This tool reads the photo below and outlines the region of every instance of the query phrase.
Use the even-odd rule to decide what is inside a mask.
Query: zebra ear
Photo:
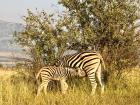
[[[58,59],[56,59],[54,63],[55,66],[60,66],[61,65],[61,61]]]

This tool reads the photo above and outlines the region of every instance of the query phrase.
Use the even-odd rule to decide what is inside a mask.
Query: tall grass
[[[119,80],[112,80],[108,85],[105,90],[105,94],[101,96],[100,94],[100,90],[98,88],[96,95],[94,96],[90,96],[90,84],[86,81],[81,80],[79,81],[84,81],[78,84],[78,81],[73,83],[69,83],[70,86],[67,93],[64,95],[63,96],[59,90],[59,89],[51,91],[49,89],[47,95],[41,94],[39,97],[35,98],[36,94],[36,87],[37,87],[34,83],[33,78],[25,77],[26,76],[20,73],[17,73],[17,74],[8,79],[1,78],[0,81],[0,105],[139,105],[140,103],[140,79],[138,75],[137,74],[138,77],[131,76],[129,75],[124,78],[125,79]],[[53,88],[55,88],[54,85]]]

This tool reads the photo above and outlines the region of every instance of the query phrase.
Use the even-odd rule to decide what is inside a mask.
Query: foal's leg
[[[48,83],[51,81],[47,80],[49,81],[45,81],[44,86],[44,92],[46,96],[47,94],[47,89]]]
[[[37,96],[39,96],[44,87],[44,83],[40,83],[42,84],[38,87]]]
[[[39,87],[37,92],[37,96],[39,96],[39,94],[40,94],[43,89],[46,96],[47,92],[47,89],[46,91],[47,87],[47,86],[49,82],[49,80],[47,81],[43,81]]]
[[[68,86],[65,79],[62,79],[61,81],[60,79],[61,87],[62,94],[65,94],[68,88]]]

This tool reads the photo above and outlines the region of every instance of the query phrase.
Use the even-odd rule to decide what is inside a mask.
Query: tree
[[[68,49],[73,50],[83,51],[88,50],[88,48],[94,49],[95,46],[101,53],[104,57],[107,66],[110,70],[115,71],[119,73],[125,68],[131,67],[137,64],[138,52],[139,39],[139,35],[134,35],[134,31],[133,22],[138,18],[136,13],[138,8],[134,4],[138,1],[124,0],[123,1],[117,0],[61,0],[58,2],[63,5],[67,10],[63,16],[57,16],[60,18],[56,21],[53,16],[48,14],[44,11],[34,13],[28,10],[28,15],[24,17],[25,22],[26,26],[24,31],[15,35],[15,41],[22,45],[30,48],[30,52],[34,61],[33,64],[40,65],[45,64],[49,64],[53,65],[56,59],[62,56],[62,53]]]
[[[137,61],[138,55],[138,47],[140,40],[138,35],[134,36],[134,31],[133,22],[138,18],[137,14],[138,8],[135,4],[139,2],[140,1],[134,0],[135,1],[129,0],[79,0],[60,0],[60,4],[67,8],[68,14],[68,20],[72,20],[69,22],[62,22],[62,26],[66,26],[68,33],[66,34],[72,33],[79,36],[82,39],[77,39],[71,47],[72,48],[76,49],[80,48],[79,50],[83,49],[86,50],[89,46],[93,49],[95,45],[97,47],[104,57],[108,68],[112,70],[116,70],[120,73],[122,69],[123,69],[134,66],[139,62]],[[73,36],[75,35],[70,34]]]
[[[54,58],[55,54],[54,52],[56,44],[57,44],[56,40],[56,36],[53,31],[53,27],[52,24],[53,20],[51,15],[47,15],[44,11],[40,12],[39,12],[36,14],[28,10],[28,15],[24,17],[25,25],[25,30],[23,32],[17,33],[16,33],[14,37],[16,42],[23,46],[27,46],[29,51],[28,51],[33,59],[34,68],[39,67],[45,63],[51,62]]]

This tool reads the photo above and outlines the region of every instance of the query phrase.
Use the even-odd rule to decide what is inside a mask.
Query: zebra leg
[[[47,92],[46,89],[49,81],[46,81],[42,83],[41,84],[38,89],[37,94],[38,97],[43,89],[46,96]]]
[[[62,94],[65,94],[68,88],[68,86],[65,79],[62,79],[61,81],[60,79],[61,87]]]
[[[44,86],[44,92],[46,96],[47,94],[47,88],[49,81],[45,81]]]
[[[42,84],[38,87],[37,96],[38,97],[39,96],[44,87],[44,83],[40,83]]]
[[[91,83],[92,88],[91,95],[94,95],[96,90],[97,84],[95,76],[95,72],[89,72],[91,73],[87,73],[89,79]]]
[[[101,64],[99,64],[98,71],[97,69],[96,76],[101,87],[101,94],[105,93],[104,92],[104,84],[102,80],[102,75],[101,68]]]

